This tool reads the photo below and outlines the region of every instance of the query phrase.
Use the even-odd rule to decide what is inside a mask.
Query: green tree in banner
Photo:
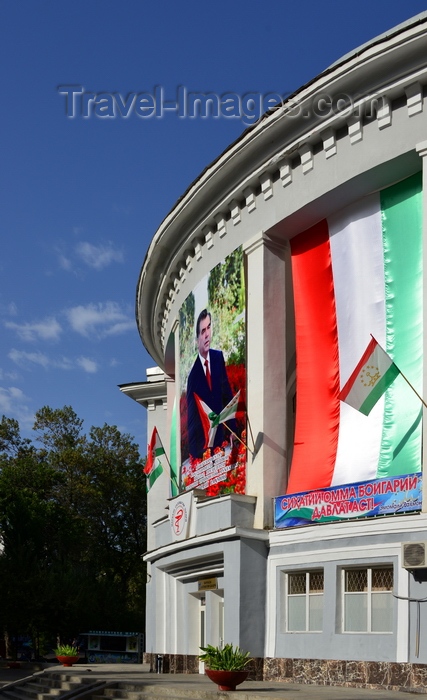
[[[179,312],[180,328],[180,346],[181,350],[180,363],[180,368],[181,386],[185,386],[185,382],[192,365],[194,361],[194,357],[196,348],[195,341],[195,301],[194,294],[190,293],[182,305]]]
[[[227,364],[236,365],[245,365],[245,297],[243,263],[243,252],[241,246],[211,271],[208,281],[208,290],[209,308],[212,314],[213,322],[213,347],[218,347],[223,351]]]

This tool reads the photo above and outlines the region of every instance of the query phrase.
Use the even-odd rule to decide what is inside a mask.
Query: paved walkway
[[[147,665],[119,664],[77,664],[69,669],[55,663],[51,665],[47,664],[39,665],[38,669],[27,665],[18,669],[11,669],[0,665],[0,694],[1,687],[11,682],[23,679],[41,670],[60,672],[66,674],[79,675],[87,673],[96,678],[108,680],[135,681],[149,685],[154,684],[167,687],[169,696],[173,698],[172,689],[176,687],[176,696],[180,695],[180,690],[188,689],[194,692],[199,689],[202,695],[208,691],[216,690],[214,684],[205,675],[185,674],[157,674],[149,672]],[[234,693],[218,693],[218,697],[236,700],[260,700],[266,698],[270,700],[407,700],[411,697],[410,691],[371,690],[367,689],[347,688],[339,686],[326,686],[295,684],[261,681],[245,681]],[[422,693],[427,693],[427,689],[422,689]]]

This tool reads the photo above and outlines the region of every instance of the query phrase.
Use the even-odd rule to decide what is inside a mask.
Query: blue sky
[[[154,366],[137,333],[134,308],[137,279],[149,242],[164,217],[194,178],[246,128],[239,116],[194,118],[168,110],[163,115],[150,113],[150,95],[163,90],[163,98],[173,104],[179,88],[188,92],[286,94],[301,86],[347,52],[427,8],[427,3],[414,0],[360,0],[356,3],[273,0],[264,5],[256,0],[218,0],[214,3],[170,0],[0,0],[1,130],[0,186],[0,415],[18,419],[23,435],[31,437],[34,412],[46,404],[54,408],[71,405],[88,428],[111,423],[134,436],[146,455],[146,411],[119,391],[118,384],[144,381],[146,368]],[[108,116],[112,97],[95,108],[92,101],[86,119],[81,113],[82,93],[120,95],[125,103],[129,93],[145,94],[140,117],[132,106],[128,117]],[[68,116],[64,86],[80,86],[72,117]]]

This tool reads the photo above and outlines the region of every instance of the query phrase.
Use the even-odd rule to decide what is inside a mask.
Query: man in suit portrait
[[[210,311],[205,309],[199,313],[196,325],[196,339],[198,350],[198,355],[189,374],[187,384],[188,433],[189,441],[189,452],[192,458],[202,458],[205,446],[205,435],[194,393],[215,413],[219,414],[225,406],[229,403],[233,396],[227,375],[223,353],[219,350],[210,349],[212,334],[212,323]],[[221,424],[217,427],[213,448],[221,446],[225,439],[229,441],[231,433]],[[235,419],[227,422],[233,433],[236,429]]]

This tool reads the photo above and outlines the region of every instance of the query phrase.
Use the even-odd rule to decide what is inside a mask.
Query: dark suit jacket
[[[194,395],[195,392],[217,415],[229,402],[233,396],[226,372],[224,357],[222,351],[210,349],[210,366],[212,390],[209,389],[204,369],[198,355],[190,372],[187,383],[188,432],[190,456],[201,459],[205,442],[204,433]],[[214,443],[214,447],[221,445],[224,440],[230,438],[230,434],[221,423],[217,429]],[[227,423],[234,432],[236,430],[235,419]]]

